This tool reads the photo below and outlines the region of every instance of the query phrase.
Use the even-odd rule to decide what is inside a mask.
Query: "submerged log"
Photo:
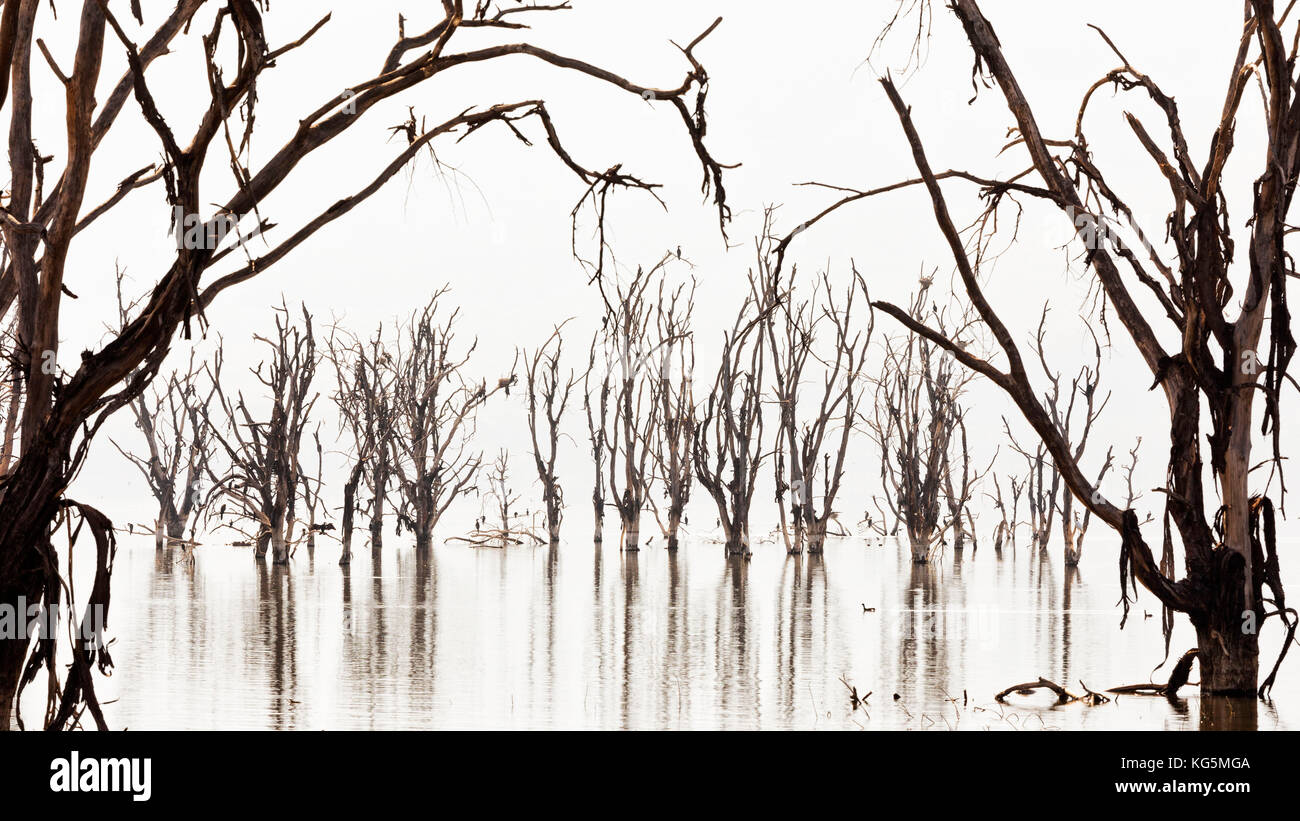
[[[1133,684],[1108,689],[1107,692],[1118,694],[1162,695],[1172,698],[1176,697],[1179,689],[1188,683],[1192,663],[1198,658],[1199,652],[1198,648],[1192,648],[1183,654],[1172,670],[1168,682],[1163,685],[1153,682]]]
[[[1061,686],[1049,680],[1040,677],[1037,681],[1014,685],[1007,688],[994,697],[999,702],[1004,702],[1006,696],[1012,693],[1026,694],[1038,689],[1049,689],[1057,695],[1058,704],[1062,704],[1077,700],[1079,697],[1075,696],[1067,691]]]

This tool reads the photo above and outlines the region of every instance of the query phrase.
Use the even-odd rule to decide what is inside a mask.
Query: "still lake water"
[[[1051,694],[1014,695],[1002,706],[992,696],[1010,685],[1046,676],[1075,692],[1167,678],[1172,661],[1195,642],[1191,627],[1180,623],[1166,667],[1152,671],[1165,655],[1156,602],[1144,592],[1121,632],[1115,544],[1090,536],[1081,570],[1066,575],[1056,549],[1047,557],[1023,547],[998,557],[990,547],[916,568],[898,543],[859,539],[830,540],[824,557],[788,557],[777,544],[756,544],[751,561],[726,558],[717,543],[687,543],[675,556],[658,547],[622,555],[613,543],[491,549],[439,543],[423,561],[408,547],[387,546],[378,560],[361,548],[350,571],[338,567],[336,542],[300,551],[287,571],[257,564],[247,549],[200,546],[192,563],[179,553],[156,554],[150,541],[124,539],[115,571],[111,626],[116,672],[98,686],[114,729],[922,729],[1164,729],[1300,727],[1300,653],[1285,663],[1271,703],[1216,699],[1204,705],[1189,686],[1180,701],[1126,695],[1105,706],[1053,705]],[[1261,666],[1271,668],[1281,631],[1269,621]],[[869,697],[866,709],[853,709],[843,679]]]

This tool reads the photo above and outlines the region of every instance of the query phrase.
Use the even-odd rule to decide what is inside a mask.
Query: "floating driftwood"
[[[1149,682],[1107,688],[1104,692],[1114,694],[1161,695],[1174,698],[1181,687],[1187,684],[1192,664],[1198,656],[1198,648],[1192,648],[1181,657],[1172,670],[1168,682],[1164,684]],[[1095,706],[1112,700],[1102,693],[1091,690],[1082,681],[1078,682],[1085,692],[1083,695],[1074,695],[1058,684],[1041,677],[1036,681],[1013,685],[1003,690],[995,696],[995,700],[1004,703],[1009,694],[1027,695],[1037,690],[1044,689],[1050,690],[1056,695],[1058,705],[1079,701]]]
[[[1066,703],[1077,700],[1079,697],[1068,692],[1062,686],[1044,678],[1040,677],[1037,681],[1024,683],[1011,686],[996,695],[994,699],[1000,702],[1004,702],[1007,695],[1013,693],[1025,695],[1039,689],[1049,689],[1056,694],[1058,703]]]
[[[1152,682],[1134,684],[1111,688],[1106,691],[1117,694],[1162,695],[1169,697],[1176,697],[1178,690],[1188,682],[1192,664],[1198,656],[1198,648],[1192,648],[1185,653],[1175,665],[1166,684],[1162,685]]]

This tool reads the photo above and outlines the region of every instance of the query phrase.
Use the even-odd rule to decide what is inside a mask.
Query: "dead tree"
[[[974,524],[974,517],[969,505],[979,484],[990,472],[997,457],[996,451],[983,471],[972,467],[966,421],[966,409],[958,407],[956,422],[958,436],[952,442],[943,467],[943,490],[953,534],[952,541],[954,551],[962,551],[969,537],[973,549],[977,547],[977,536]],[[954,473],[959,473],[958,477],[954,480]]]
[[[0,260],[0,325],[16,318],[21,397],[17,444],[0,491],[0,603],[10,606],[58,594],[48,544],[52,521],[65,513],[100,528],[102,515],[63,496],[105,418],[130,403],[156,374],[178,329],[205,331],[208,308],[228,289],[263,273],[379,190],[440,137],[464,137],[496,122],[528,144],[544,144],[575,177],[582,214],[593,212],[600,223],[609,194],[619,188],[653,192],[657,187],[615,163],[605,171],[587,169],[565,146],[561,126],[541,97],[461,102],[456,112],[402,124],[409,139],[391,156],[377,161],[369,181],[305,214],[271,215],[271,205],[308,201],[291,191],[300,179],[319,183],[318,163],[303,162],[359,123],[373,124],[373,110],[433,78],[447,83],[477,68],[521,61],[549,67],[587,83],[593,101],[620,95],[646,103],[681,125],[716,203],[720,226],[729,218],[720,165],[705,145],[707,72],[694,53],[719,20],[679,51],[685,65],[680,81],[657,87],[639,84],[597,65],[516,38],[527,19],[566,9],[568,4],[510,6],[446,0],[428,23],[408,32],[403,19],[392,43],[356,43],[340,59],[378,45],[373,65],[349,88],[312,89],[310,76],[290,85],[289,98],[279,100],[262,80],[268,71],[293,69],[297,50],[314,48],[328,13],[287,44],[269,43],[263,20],[267,2],[178,0],[169,9],[153,3],[147,20],[139,2],[130,5],[141,31],[135,42],[104,0],[81,0],[71,14],[39,15],[40,0],[9,0],[0,26],[0,100],[10,126],[8,197],[0,216],[5,257]],[[138,203],[137,190],[158,187],[167,212],[125,220],[141,235],[170,219],[177,245],[127,327],[79,356],[60,358],[62,300],[75,290],[65,281],[75,240],[106,214]],[[42,64],[61,79],[63,141],[58,151],[42,155],[34,128],[33,76]],[[13,700],[28,652],[28,639],[0,638],[0,729],[10,726]],[[168,71],[190,64],[193,92],[176,109],[154,97],[155,60],[169,53]],[[103,145],[125,146],[139,156],[101,202],[89,198],[92,168],[104,180],[121,152],[106,160],[98,151]],[[250,154],[260,103],[292,125],[279,143],[264,143],[255,165]],[[76,682],[55,714],[61,727],[81,700],[94,701],[89,671],[76,666]],[[135,119],[126,129],[147,126],[155,142],[108,140],[119,121]],[[36,57],[34,44],[76,42],[63,67],[46,48]],[[253,232],[274,240],[259,255],[238,247]],[[126,54],[127,69],[118,77],[101,70],[111,53]],[[354,162],[374,160],[354,153]]]
[[[946,334],[883,302],[876,306],[990,380],[1009,395],[1045,445],[1073,496],[1121,536],[1120,579],[1127,609],[1130,584],[1142,583],[1169,611],[1186,613],[1197,632],[1202,693],[1266,694],[1282,659],[1260,684],[1257,626],[1274,615],[1286,626],[1285,649],[1294,637],[1295,613],[1286,606],[1278,566],[1273,501],[1252,479],[1257,422],[1271,438],[1272,477],[1280,476],[1280,395],[1295,348],[1286,296],[1290,265],[1285,245],[1288,209],[1300,175],[1300,119],[1294,116],[1300,18],[1286,19],[1270,0],[1245,2],[1242,35],[1233,61],[1221,114],[1207,125],[1205,163],[1195,166],[1176,101],[1101,34],[1120,65],[1096,81],[1083,96],[1072,138],[1045,138],[999,40],[976,0],[955,0],[950,4],[973,51],[976,65],[1003,97],[1016,125],[1015,149],[1027,153],[1032,171],[1001,182],[954,170],[941,177],[980,185],[990,219],[1009,195],[1036,199],[1062,213],[1073,229],[1117,325],[1139,353],[1169,406],[1170,444],[1164,500],[1163,556],[1157,561],[1134,513],[1110,502],[1092,486],[1035,391],[1012,331],[985,295],[971,251],[951,219],[946,197],[901,94],[889,78],[881,81],[903,129],[920,177],[901,184],[923,184],[971,305],[995,337],[1006,364],[1001,368],[962,349]],[[1171,212],[1158,231],[1137,223],[1118,180],[1108,180],[1090,152],[1084,128],[1094,91],[1111,87],[1149,97],[1161,114],[1168,141],[1162,146],[1139,117],[1126,113],[1126,122],[1170,188]],[[1235,249],[1222,177],[1241,103],[1257,79],[1261,102],[1260,135],[1239,162],[1253,163],[1258,173],[1244,224],[1249,233],[1242,275],[1234,276]],[[1183,545],[1185,578],[1174,579],[1173,530]],[[1178,260],[1170,266],[1148,238],[1163,236]],[[1143,311],[1131,289],[1139,284],[1161,312]],[[1115,214],[1132,229],[1115,237],[1109,231],[1106,214]],[[1213,478],[1207,495],[1203,452]],[[1167,323],[1168,335],[1158,334],[1152,323]],[[1257,420],[1256,399],[1264,404]]]
[[[543,345],[533,352],[531,357],[525,354],[527,399],[527,417],[535,466],[541,486],[549,544],[559,544],[564,505],[563,491],[556,469],[558,445],[561,434],[561,424],[573,389],[579,382],[572,369],[566,378],[560,374],[560,362],[563,349],[562,331],[565,323],[561,323]]]
[[[1041,401],[1052,422],[1066,442],[1070,444],[1075,463],[1082,462],[1093,426],[1111,396],[1098,397],[1102,358],[1100,342],[1090,324],[1084,323],[1092,339],[1094,352],[1092,364],[1082,366],[1067,388],[1063,388],[1063,375],[1049,364],[1044,344],[1045,330],[1049,307],[1043,306],[1035,339],[1037,360],[1047,383]],[[1032,544],[1042,550],[1047,550],[1056,516],[1060,514],[1065,566],[1077,566],[1080,556],[1076,527],[1080,522],[1075,513],[1073,496],[1063,487],[1060,472],[1052,461],[1045,444],[1037,439],[1031,451],[1021,446],[1004,418],[1004,430],[1014,449],[1026,459],[1028,466],[1028,495]],[[1094,486],[1100,486],[1112,464],[1109,453]]]
[[[603,542],[603,528],[605,508],[607,422],[611,389],[609,369],[597,368],[597,348],[601,335],[598,331],[593,337],[589,352],[588,367],[584,375],[583,401],[594,474],[592,498],[594,521],[594,542],[598,545]]]
[[[600,358],[597,362],[600,395],[609,399],[600,403],[606,414],[597,426],[604,431],[602,442],[610,500],[621,520],[620,548],[627,551],[639,550],[641,543],[641,518],[653,480],[651,457],[661,410],[656,398],[657,382],[654,366],[657,353],[669,342],[657,338],[654,325],[655,313],[651,284],[662,275],[670,257],[666,255],[649,270],[639,267],[628,283],[598,281],[605,310],[599,337]]]
[[[775,487],[781,530],[788,553],[821,553],[844,471],[845,460],[862,393],[859,381],[872,328],[870,317],[865,331],[852,327],[855,292],[866,291],[865,282],[856,269],[843,297],[837,301],[827,273],[816,279],[809,299],[796,299],[796,266],[791,266],[785,283],[769,282],[769,293],[784,287],[785,297],[764,323],[773,371],[772,392],[779,412],[774,447]],[[810,381],[821,388],[811,397],[805,397],[803,389]],[[830,344],[817,345],[819,333],[830,337]]]
[[[488,491],[486,497],[495,508],[496,527],[488,515],[482,515],[476,521],[474,530],[467,536],[452,536],[448,541],[459,541],[480,547],[502,547],[526,543],[542,544],[546,541],[536,534],[531,522],[524,522],[529,513],[519,514],[517,506],[520,497],[510,485],[509,451],[502,448],[486,471]]]
[[[1051,420],[1064,440],[1072,446],[1072,457],[1076,464],[1082,462],[1094,423],[1103,411],[1110,398],[1109,392],[1099,400],[1097,394],[1101,376],[1102,353],[1100,343],[1090,324],[1085,323],[1094,343],[1094,357],[1092,366],[1084,365],[1071,382],[1068,400],[1061,398],[1061,372],[1051,370],[1044,348],[1044,327],[1049,310],[1044,307],[1035,344],[1039,360],[1051,388],[1044,393],[1043,399]],[[1082,519],[1077,519],[1074,508],[1074,497],[1068,491],[1061,494],[1060,512],[1064,549],[1064,564],[1068,567],[1078,566],[1082,551],[1081,538],[1086,529],[1089,516],[1086,512]],[[1112,453],[1109,449],[1093,487],[1100,487],[1112,464]]]
[[[426,552],[431,546],[434,529],[453,501],[476,488],[475,481],[482,462],[482,454],[472,448],[478,409],[487,399],[503,390],[507,395],[516,378],[513,372],[489,385],[484,381],[471,381],[465,371],[478,342],[474,341],[461,351],[456,345],[456,323],[460,309],[442,310],[441,303],[448,289],[444,287],[413,315],[406,327],[404,343],[393,355],[395,402],[394,432],[390,447],[399,498],[397,518],[415,538],[417,551]]]
[[[173,371],[160,390],[157,383],[129,403],[136,427],[144,441],[144,451],[141,455],[111,439],[115,448],[141,472],[158,506],[158,514],[153,525],[156,549],[160,549],[187,541],[193,544],[197,524],[212,496],[204,494],[203,483],[209,476],[216,445],[204,420],[215,391],[215,381],[205,388],[199,384],[202,372],[192,351],[186,369]]]
[[[520,497],[513,490],[510,486],[509,475],[509,454],[507,450],[501,448],[489,471],[488,482],[491,496],[495,503],[501,534],[509,534],[511,530],[512,514]]]
[[[196,526],[210,497],[204,495],[202,485],[208,474],[214,446],[202,418],[213,397],[213,387],[202,390],[198,380],[202,372],[191,349],[187,369],[173,371],[160,391],[156,383],[129,403],[135,423],[144,440],[144,454],[140,455],[110,439],[116,449],[142,473],[159,509],[152,527],[156,550],[185,542],[186,526],[190,526],[189,543],[193,545]],[[124,272],[119,268],[115,279],[118,311],[118,330],[125,326],[134,303],[128,304],[123,295]]]
[[[652,509],[666,541],[667,550],[674,551],[679,547],[680,531],[690,497],[694,476],[691,452],[695,435],[696,415],[693,386],[695,354],[691,323],[694,306],[694,281],[688,291],[682,285],[667,296],[662,282],[656,310],[657,338],[662,341],[654,355],[653,400],[658,408],[659,421],[649,448],[655,477],[662,489],[666,509],[663,518],[651,494]]]
[[[325,506],[322,498],[324,482],[324,467],[323,448],[320,438],[320,424],[318,423],[312,435],[312,442],[315,455],[315,472],[311,472],[306,464],[302,465],[299,471],[300,494],[307,517],[307,525],[305,539],[308,550],[313,551],[316,545],[316,535],[334,529],[331,522],[318,520],[318,514],[325,514]]]
[[[908,336],[902,339],[887,337],[881,374],[873,379],[876,391],[871,409],[861,411],[858,418],[881,453],[881,479],[890,502],[906,530],[913,563],[927,564],[944,540],[947,530],[959,524],[954,518],[944,519],[944,490],[950,466],[949,450],[955,433],[959,431],[962,412],[958,402],[971,378],[949,354],[923,338]],[[909,308],[909,316],[928,320],[943,328],[948,324],[929,296],[930,279],[925,277]],[[958,336],[967,328],[964,322],[953,334]]]
[[[699,411],[692,454],[696,477],[715,503],[727,554],[750,555],[749,516],[758,476],[765,455],[762,401],[766,366],[765,322],[781,298],[773,289],[779,265],[773,261],[771,239],[766,234],[757,241],[757,269],[749,272],[750,293],[746,296],[730,329],[724,331],[718,369],[712,386]]]
[[[222,417],[218,422],[209,413],[205,418],[210,434],[222,448],[227,465],[220,475],[212,471],[213,493],[223,502],[217,516],[219,527],[233,530],[254,544],[256,559],[263,559],[269,550],[274,564],[287,565],[295,545],[305,536],[297,530],[297,507],[303,485],[302,442],[318,394],[311,392],[318,361],[310,312],[302,308],[303,326],[292,325],[287,307],[277,309],[275,338],[253,337],[271,348],[270,358],[250,371],[266,390],[269,407],[265,415],[255,416],[241,390],[232,400],[221,385],[219,357],[209,373]]]
[[[1013,448],[1024,457],[1028,465],[1024,483],[1031,542],[1031,546],[1046,551],[1056,513],[1059,508],[1058,500],[1060,492],[1060,475],[1049,457],[1047,447],[1040,442],[1036,443],[1032,452],[1021,447],[1015,436],[1011,433],[1009,423],[1004,419],[1004,431]]]
[[[346,430],[351,441],[349,455],[351,464],[343,488],[340,538],[342,545],[340,564],[349,564],[352,557],[352,539],[359,506],[358,494],[363,482],[370,488],[369,513],[372,551],[381,548],[386,505],[392,468],[392,440],[394,429],[394,381],[396,374],[383,339],[382,324],[368,341],[358,339],[336,325],[327,339],[327,357],[334,366],[338,388],[332,397],[338,410],[340,427]]]
[[[510,485],[510,452],[502,447],[487,474],[487,487],[497,510],[497,520],[500,524],[498,536],[504,546],[511,538],[512,525],[511,521],[519,516],[515,507],[519,500],[519,496]]]
[[[1019,479],[1013,475],[1008,476],[1010,507],[1008,508],[1007,501],[1003,494],[998,476],[994,473],[993,480],[995,491],[992,498],[1000,519],[994,533],[994,548],[999,554],[1005,543],[1011,545],[1013,549],[1016,543],[1016,532],[1020,524],[1018,516],[1020,500],[1026,486],[1026,479]]]

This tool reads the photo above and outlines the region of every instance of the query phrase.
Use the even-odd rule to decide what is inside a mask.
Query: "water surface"
[[[1064,573],[1058,557],[1021,548],[998,557],[988,546],[918,568],[892,540],[833,539],[822,557],[790,557],[776,544],[758,544],[750,561],[725,557],[719,544],[688,543],[675,555],[657,547],[630,554],[588,543],[490,549],[438,543],[425,559],[406,546],[359,551],[350,570],[337,566],[338,546],[331,542],[298,554],[288,570],[257,564],[247,549],[203,545],[190,562],[180,551],[157,554],[147,540],[124,541],[115,573],[111,631],[116,672],[98,686],[111,726],[144,729],[951,729],[1112,729],[1283,728],[1297,726],[1298,681],[1294,663],[1284,666],[1272,703],[1219,700],[1204,705],[1189,686],[1180,701],[1126,695],[1105,706],[1055,705],[1049,694],[992,699],[1004,687],[1045,676],[1076,692],[1166,678],[1173,659],[1195,643],[1190,626],[1179,625],[1166,666],[1152,672],[1165,656],[1156,601],[1144,593],[1121,631],[1114,545],[1091,537],[1081,570]],[[1263,643],[1270,668],[1280,632],[1270,623]],[[865,710],[851,707],[849,687],[869,696]]]

